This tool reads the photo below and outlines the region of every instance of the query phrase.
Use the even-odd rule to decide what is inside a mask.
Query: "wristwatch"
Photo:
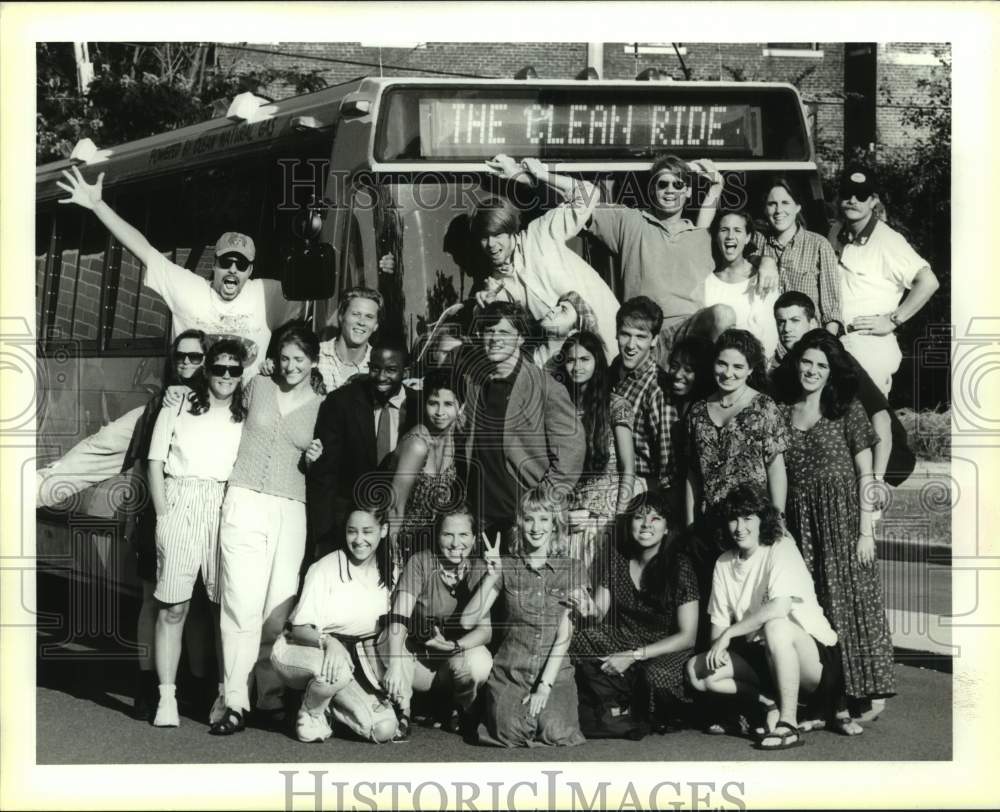
[[[646,659],[645,652],[645,647],[634,649],[631,653],[633,660],[638,661],[642,661]]]
[[[889,314],[889,318],[892,323],[895,327],[900,327],[904,322],[898,317],[897,313],[894,312]]]

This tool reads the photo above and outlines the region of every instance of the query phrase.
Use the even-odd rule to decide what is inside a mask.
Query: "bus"
[[[75,164],[89,181],[104,171],[104,199],[173,262],[208,276],[216,237],[228,229],[250,234],[257,244],[256,275],[282,280],[285,298],[307,301],[307,315],[323,338],[336,329],[336,304],[341,291],[362,283],[381,290],[387,305],[381,330],[414,343],[449,306],[467,299],[482,271],[464,225],[473,204],[487,194],[526,195],[489,171],[484,162],[499,153],[541,159],[554,170],[596,183],[606,200],[644,206],[649,165],[657,154],[669,151],[687,159],[711,158],[725,178],[724,207],[758,204],[771,175],[782,174],[797,191],[809,229],[827,233],[827,220],[818,168],[801,100],[792,85],[771,83],[367,78],[276,102],[242,93],[225,116],[107,149],[81,143],[70,159],[38,167],[36,183],[36,308],[39,403],[37,451],[40,465],[55,459],[110,420],[146,402],[159,388],[169,345],[170,318],[162,299],[142,286],[142,265],[85,209],[57,204],[67,194],[56,185],[63,170]],[[56,572],[105,582],[119,590],[135,590],[122,518],[144,496],[125,473],[81,491],[66,471],[66,500],[37,512],[37,549],[41,564]],[[595,241],[581,235],[570,244],[620,293],[617,259]],[[517,200],[530,218],[554,203],[540,192],[534,200]],[[392,273],[379,268],[378,257],[394,257]]]

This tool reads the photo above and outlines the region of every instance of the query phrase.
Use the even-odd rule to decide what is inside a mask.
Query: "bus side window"
[[[52,338],[56,340],[73,340],[96,344],[99,328],[101,300],[104,283],[104,265],[107,235],[100,224],[84,218],[82,211],[65,211],[59,213],[56,224],[58,244],[54,265],[57,288]]]

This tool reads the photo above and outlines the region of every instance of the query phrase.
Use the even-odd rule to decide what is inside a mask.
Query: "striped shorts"
[[[227,483],[206,479],[165,477],[167,511],[156,519],[156,585],[154,596],[158,601],[168,604],[180,603],[190,599],[200,570],[208,597],[214,602],[219,602],[219,574],[221,570],[219,538],[221,507]]]

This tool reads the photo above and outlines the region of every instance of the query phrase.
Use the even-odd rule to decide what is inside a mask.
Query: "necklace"
[[[748,387],[744,387],[734,398],[730,403],[726,403],[723,397],[721,395],[718,401],[720,408],[727,409],[733,408],[735,406],[743,399]]]

